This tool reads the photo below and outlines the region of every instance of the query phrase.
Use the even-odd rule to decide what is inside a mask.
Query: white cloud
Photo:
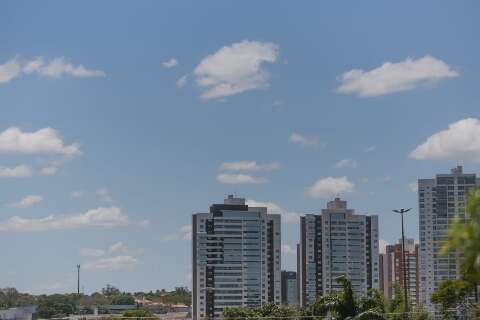
[[[80,249],[80,255],[86,257],[100,257],[105,255],[106,254],[105,250],[99,249],[87,248],[84,248]]]
[[[105,71],[89,69],[81,65],[75,66],[70,63],[66,62],[64,58],[54,58],[46,63],[42,57],[38,57],[33,60],[26,62],[24,67],[23,72],[27,74],[36,73],[42,76],[53,78],[59,78],[66,75],[74,77],[106,77]]]
[[[287,244],[283,244],[282,243],[281,248],[282,253],[284,253],[288,255],[296,255],[296,248],[292,248],[294,247]]]
[[[43,199],[43,197],[38,195],[29,195],[14,203],[12,203],[9,205],[10,207],[19,208],[28,208],[42,201]]]
[[[418,192],[418,184],[416,180],[415,182],[413,182],[409,183],[408,187],[410,191],[415,193]]]
[[[96,190],[96,195],[99,200],[106,202],[112,202],[114,201],[112,196],[110,192],[106,188],[103,188]]]
[[[0,84],[5,83],[7,83],[21,74],[21,67],[17,57],[15,57],[5,63],[0,65]]]
[[[298,133],[294,132],[289,137],[289,141],[293,143],[299,144],[305,146],[315,146],[319,144],[319,139],[316,137],[308,137]]]
[[[337,195],[345,193],[353,192],[355,190],[355,186],[353,182],[349,181],[347,177],[329,177],[318,179],[312,186],[308,187],[306,191],[306,195],[313,198],[326,198]]]
[[[387,241],[383,239],[379,239],[379,253],[386,253],[386,247],[388,244],[388,242]]]
[[[192,238],[192,226],[190,225],[183,225],[180,230],[182,234],[182,238],[185,240],[191,240]]]
[[[118,207],[111,207],[107,208],[103,207],[98,208],[89,210],[84,213],[68,215],[61,215],[59,216],[51,215],[44,218],[32,219],[14,216],[3,222],[0,222],[0,232],[36,232],[54,230],[88,228],[96,227],[97,228],[109,228],[128,225],[128,216],[123,213]]]
[[[13,168],[0,166],[0,177],[28,177],[32,176],[33,172],[32,168],[30,166],[24,165],[17,165],[19,166],[11,167]]]
[[[302,213],[295,212],[289,211],[288,210],[283,208],[275,203],[271,202],[262,202],[250,199],[248,199],[247,201],[246,199],[246,204],[250,207],[266,207],[269,214],[280,214],[282,217],[282,222],[285,223],[298,223],[299,219],[302,214]]]
[[[229,162],[225,162],[221,164],[219,170],[228,171],[258,171],[263,170],[267,171],[276,170],[280,169],[280,164],[275,162],[271,163],[261,164],[259,164],[255,161],[249,161],[245,160],[243,161]]]
[[[178,88],[181,88],[185,86],[188,80],[188,75],[184,75],[182,76],[177,80],[176,84]]]
[[[166,61],[162,62],[162,66],[165,68],[170,68],[174,67],[178,65],[178,61],[174,58],[172,58]]]
[[[49,167],[45,167],[40,170],[40,174],[43,175],[49,176],[51,175],[55,175],[57,173],[58,169],[57,167],[51,166]]]
[[[196,81],[198,85],[206,89],[201,96],[204,99],[208,99],[219,98],[229,96],[249,90],[262,88],[268,86],[268,74],[262,67],[263,62],[272,63],[276,61],[278,54],[278,45],[271,43],[245,40],[222,48],[202,60],[193,72],[196,77]]]
[[[355,160],[351,159],[342,159],[335,163],[335,168],[355,168],[357,167],[357,163]]]
[[[81,191],[75,191],[71,192],[71,197],[74,198],[79,198],[83,196],[83,192]]]
[[[84,265],[84,269],[87,271],[114,271],[127,270],[131,270],[139,264],[139,260],[135,257],[128,255],[118,255],[120,256],[104,257],[92,262],[89,262]]]
[[[15,127],[11,127],[0,133],[0,153],[23,154],[58,154],[68,156],[74,156],[80,154],[80,150],[79,145],[75,143],[70,145],[65,144],[62,138],[55,129],[49,128],[44,128],[34,132],[24,132],[20,129]]]
[[[27,75],[34,73],[44,77],[57,78],[66,75],[74,77],[106,77],[105,71],[89,69],[81,65],[75,66],[70,63],[66,62],[64,58],[55,58],[47,62],[44,61],[43,57],[37,57],[31,60],[15,57],[0,65],[0,84],[9,82],[15,78],[17,78],[24,74]]]
[[[390,182],[392,179],[393,178],[389,175],[386,176],[381,179],[383,182]]]
[[[356,69],[351,70],[342,74],[340,78],[341,84],[337,89],[338,93],[346,94],[355,93],[360,97],[378,96],[396,92],[411,90],[423,84],[435,82],[444,79],[452,77],[456,77],[460,74],[443,61],[428,55],[422,58],[416,59],[407,58],[406,60],[394,63],[387,62],[377,68],[367,71]]]
[[[418,146],[410,153],[409,158],[417,160],[468,160],[480,162],[480,119],[474,118],[467,118],[450,124],[447,129],[438,132],[429,137],[425,142]]]
[[[269,182],[266,178],[262,177],[257,177],[245,174],[218,174],[216,178],[218,182],[222,183],[223,184],[257,184]]]

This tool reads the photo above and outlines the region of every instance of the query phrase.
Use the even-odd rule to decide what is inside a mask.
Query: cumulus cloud
[[[298,133],[294,132],[289,137],[289,141],[293,143],[299,144],[305,146],[315,146],[319,144],[319,139],[316,137],[308,137]]]
[[[166,61],[162,62],[162,66],[165,68],[172,68],[178,65],[178,61],[174,58],[172,58]]]
[[[268,182],[267,178],[262,177],[258,177],[245,174],[218,174],[216,178],[218,182],[219,182],[223,184],[259,184]]]
[[[355,186],[353,182],[349,181],[347,177],[328,177],[319,179],[311,186],[306,189],[306,195],[313,198],[326,198],[334,196],[341,194],[352,192],[355,190]]]
[[[101,188],[96,190],[96,195],[99,200],[106,202],[112,202],[114,201],[112,196],[110,192],[110,191],[105,188]]]
[[[447,129],[438,132],[429,137],[426,141],[418,146],[410,153],[409,158],[417,160],[451,160],[480,161],[480,119],[474,118],[467,118],[450,124]]]
[[[277,204],[272,202],[263,202],[250,199],[248,199],[247,201],[246,199],[246,204],[250,207],[266,207],[269,214],[280,214],[282,217],[282,223],[298,223],[299,219],[302,214],[303,213],[294,212],[283,208]]]
[[[268,86],[268,74],[263,67],[263,63],[272,63],[276,61],[278,54],[278,45],[273,43],[246,40],[221,48],[216,52],[204,58],[194,70],[193,73],[195,75],[197,84],[205,89],[201,96],[204,99],[211,99],[225,97],[240,93],[245,91],[262,88]]]
[[[188,75],[184,75],[182,76],[177,80],[176,84],[178,88],[182,88],[183,87],[187,84],[188,79]]]
[[[89,69],[80,64],[76,66],[68,62],[63,58],[54,58],[49,61],[45,61],[43,57],[37,57],[31,60],[15,57],[0,65],[0,84],[10,82],[10,81],[23,75],[36,74],[45,77],[54,78],[58,78],[66,75],[74,77],[106,77],[105,71]]]
[[[18,128],[14,127],[11,127],[0,133],[0,153],[15,154],[58,154],[68,156],[73,156],[81,154],[79,145],[75,143],[68,145],[64,142],[62,138],[56,130],[51,128],[44,128],[34,132],[25,132]]]
[[[32,176],[33,172],[31,166],[23,165],[17,165],[19,166],[12,167],[8,167],[0,166],[0,177],[13,177],[17,178],[22,177],[28,177]]]
[[[296,248],[287,244],[283,244],[282,243],[281,248],[282,253],[284,253],[288,255],[296,255]]]
[[[28,208],[42,201],[43,199],[43,197],[38,195],[28,195],[17,202],[11,203],[9,206],[11,207],[25,209],[23,208]]]
[[[267,171],[276,170],[280,169],[280,164],[275,162],[271,163],[259,164],[255,161],[250,161],[245,160],[241,161],[231,162],[226,162],[222,163],[219,169],[219,170],[228,171],[258,171],[263,170]]]
[[[410,90],[424,84],[439,81],[447,78],[456,77],[460,74],[443,61],[428,55],[422,58],[416,59],[408,58],[399,62],[387,62],[377,68],[367,71],[360,69],[354,69],[344,73],[340,77],[341,84],[336,91],[342,94],[356,94],[361,97],[378,96],[397,92]]]
[[[128,255],[118,255],[120,256],[104,257],[99,259],[85,264],[84,266],[84,270],[93,272],[96,271],[114,271],[127,270],[131,270],[139,264],[139,260],[135,257]]]
[[[128,225],[129,221],[128,216],[123,213],[120,208],[114,207],[101,207],[89,210],[84,213],[67,215],[52,215],[42,218],[23,218],[16,216],[14,216],[3,222],[0,222],[0,232],[37,232],[53,230],[89,228],[109,228]]]
[[[335,163],[335,168],[355,168],[357,167],[357,163],[355,160],[351,159],[342,159]]]

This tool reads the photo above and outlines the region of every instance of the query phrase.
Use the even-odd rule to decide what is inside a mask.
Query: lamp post
[[[408,303],[408,286],[407,277],[406,262],[405,247],[404,226],[404,213],[405,213],[411,210],[411,208],[407,209],[403,209],[393,210],[393,212],[398,213],[401,215],[401,219],[402,239],[402,255],[403,267],[402,265],[403,271],[404,293],[404,320],[408,320],[408,314],[409,310]]]

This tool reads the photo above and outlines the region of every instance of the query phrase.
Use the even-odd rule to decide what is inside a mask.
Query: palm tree
[[[359,300],[356,299],[354,295],[351,282],[344,276],[339,276],[336,281],[343,286],[343,290],[339,292],[333,292],[324,296],[318,297],[315,303],[307,311],[308,315],[315,316],[320,316],[325,317],[328,313],[333,315],[340,320],[364,320],[368,319],[375,320],[382,320],[386,319],[381,315],[384,311],[384,306],[383,299],[380,293],[375,290],[371,290],[367,295]]]

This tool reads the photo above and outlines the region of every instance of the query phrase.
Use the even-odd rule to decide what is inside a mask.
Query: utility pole
[[[404,213],[405,213],[411,210],[411,208],[407,209],[401,209],[397,210],[393,210],[393,212],[399,213],[401,215],[401,219],[402,241],[402,265],[403,271],[404,293],[404,320],[408,320],[409,307],[408,304],[408,286],[407,275],[406,262],[405,247],[404,226]]]
[[[79,296],[80,292],[80,264],[77,264],[77,293]]]

